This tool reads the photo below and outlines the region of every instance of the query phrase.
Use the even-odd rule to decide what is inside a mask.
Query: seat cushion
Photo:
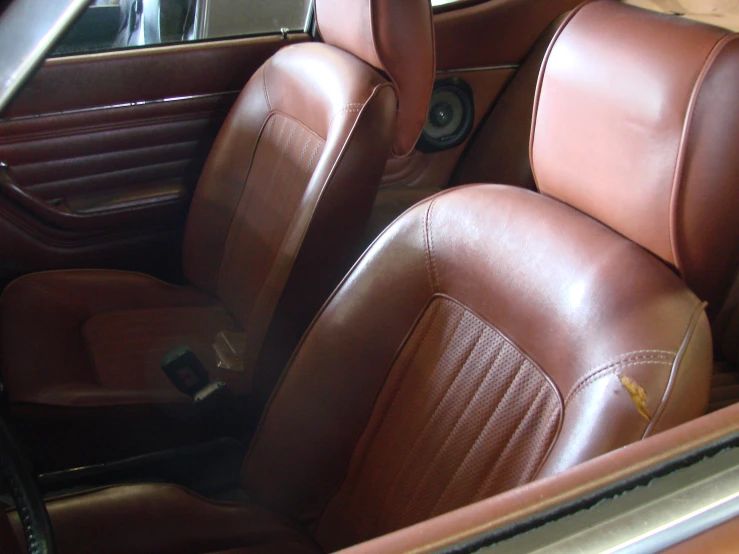
[[[212,347],[215,336],[221,330],[239,331],[239,327],[228,312],[213,298],[191,287],[177,287],[138,273],[97,270],[74,270],[39,273],[20,278],[8,287],[0,300],[2,324],[2,371],[11,402],[71,407],[94,406],[115,406],[180,402],[188,402],[188,398],[175,389],[159,369],[162,356],[171,349],[184,345],[191,347],[214,377],[223,379],[238,393],[248,392],[251,382],[251,375],[218,369]]]
[[[58,551],[62,554],[118,554],[142,553],[161,554],[196,554],[226,552],[243,554],[314,553],[323,552],[306,534],[294,528],[282,517],[256,505],[211,501],[179,486],[163,484],[142,484],[110,487],[91,492],[69,495],[47,502],[47,506],[56,538]],[[17,516],[13,513],[12,520],[17,537],[22,541],[22,532]]]

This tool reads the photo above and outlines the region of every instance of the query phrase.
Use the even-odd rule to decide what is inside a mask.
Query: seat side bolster
[[[659,412],[655,414],[653,421],[644,436],[650,436],[672,428],[701,416],[706,412],[711,384],[711,368],[713,364],[713,352],[711,331],[704,304],[696,308],[696,312],[685,334],[685,340],[673,364],[669,386],[665,393]]]

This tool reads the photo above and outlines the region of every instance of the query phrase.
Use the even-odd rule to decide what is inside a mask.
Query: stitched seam
[[[618,374],[617,370],[633,366],[646,365],[672,365],[673,362],[649,360],[645,360],[643,361],[638,361],[622,364],[615,364],[610,367],[604,368],[588,376],[586,380],[582,381],[576,388],[572,390],[565,401],[565,407],[581,392],[590,385],[596,382],[602,378],[614,374]]]
[[[265,64],[262,73],[263,89],[265,97],[266,102],[269,110],[273,109],[272,108],[267,86],[266,77],[267,64]]]
[[[658,362],[673,363],[675,359],[668,361],[664,359],[667,356],[655,356],[651,355],[641,356],[631,356],[625,353],[626,358],[616,362],[615,360],[607,362],[598,366],[579,379],[566,397],[565,402],[573,395],[579,386],[580,386],[593,376],[605,371],[629,362],[635,362],[641,360],[653,360]],[[677,355],[673,352],[668,352],[672,357]]]
[[[251,204],[254,193],[255,187],[248,186],[250,176],[257,158],[256,155],[259,149],[262,140],[271,139],[275,128],[277,124],[277,120],[274,114],[269,114],[263,125],[262,131],[254,146],[251,156],[251,161],[241,186],[238,202],[235,204],[225,236],[223,244],[223,251],[216,281],[216,290],[220,297],[220,289],[225,286],[223,282],[225,278],[225,274],[229,267],[233,258],[235,246],[229,246],[232,237],[236,237],[240,234],[245,222],[238,217],[239,212],[242,202],[245,202],[247,206]],[[275,143],[280,144],[286,125],[291,120],[286,119],[282,124],[279,134]],[[267,134],[263,135],[266,130]]]
[[[438,275],[434,253],[433,232],[433,221],[432,221],[434,209],[436,205],[436,198],[430,204],[427,216],[427,222],[429,245],[429,258],[431,271],[432,287],[435,291],[439,289],[439,282]]]
[[[586,4],[590,3],[590,0],[573,9],[555,32],[544,56],[538,78],[535,93],[530,137],[529,140],[529,160],[535,184],[537,191],[541,192],[541,188],[536,177],[536,169],[534,161],[534,146],[536,134],[539,106],[545,79],[546,73],[550,58],[555,46],[565,29]]]
[[[690,96],[682,128],[675,169],[673,177],[670,201],[670,209],[668,223],[668,227],[670,247],[674,264],[682,274],[683,271],[677,241],[675,220],[677,219],[678,203],[685,163],[685,155],[691,123],[692,123],[699,94],[710,68],[726,45],[737,37],[728,31],[713,47],[706,58],[699,72]]]
[[[432,291],[432,292],[436,292],[435,284],[431,267],[431,258],[429,234],[429,212],[435,200],[432,200],[427,207],[424,219],[424,226],[423,230],[425,251],[425,259],[427,272]]]
[[[351,104],[346,104],[343,108],[336,112],[332,117],[329,124],[329,128],[333,123],[335,118],[342,114],[347,113],[357,113],[361,111],[365,104],[363,103],[349,103]]]
[[[308,166],[306,170],[306,174],[311,178],[312,178],[312,174],[311,173],[316,157],[321,149],[322,145],[319,141],[315,147],[311,156],[309,160],[309,162]]]
[[[542,469],[548,461],[551,454],[560,435],[563,423],[565,407],[560,396],[556,397],[557,403],[554,407],[555,411],[552,415],[552,419],[556,419],[556,427],[553,429],[549,445],[534,474],[531,479],[532,482],[537,479]]]
[[[368,446],[364,451],[362,456],[357,459],[356,463],[351,460],[341,486],[345,483],[352,488],[347,491],[347,497],[352,498],[355,492],[357,486],[367,457],[379,431],[381,426],[379,425],[374,428],[373,432],[368,432],[371,416],[360,439],[364,438],[364,432],[368,433],[366,441]],[[418,329],[429,309],[433,306],[433,301],[426,305],[417,318],[397,352],[392,362],[383,386],[379,394],[382,394],[382,391],[387,384],[390,374],[408,345],[410,340]],[[388,406],[385,410],[383,417],[388,413],[394,404],[401,389],[408,375],[407,371],[400,379],[393,393]],[[441,311],[440,306],[433,315],[428,327],[424,332],[423,339],[419,341],[411,360],[416,358],[430,329]],[[377,397],[374,404],[377,405]],[[355,478],[353,483],[351,478]]]
[[[624,358],[632,359],[632,356],[639,354],[657,354],[657,356],[650,356],[656,359],[664,356],[659,356],[659,354],[667,356],[674,356],[677,354],[673,351],[657,350],[637,350],[615,356],[596,367],[595,370],[599,369],[602,367],[621,361],[628,361]]]
[[[270,196],[273,191],[273,185],[286,157],[297,129],[300,127],[297,122],[293,121],[293,126],[287,139],[286,143],[282,146],[280,156],[276,164],[269,183],[265,197],[265,201],[270,198]],[[282,139],[282,131],[279,138]]]
[[[219,246],[220,252],[220,263],[218,263],[218,271],[215,280],[215,294],[217,298],[221,287],[222,276],[225,268],[226,258],[228,254],[227,248],[233,225],[235,223],[239,206],[243,199],[248,187],[247,186],[256,158],[256,154],[262,140],[271,138],[274,128],[276,120],[273,113],[268,113],[263,123],[253,149],[251,153],[251,157],[246,172],[245,176],[241,184],[241,189],[238,200],[235,204],[229,218],[229,224],[225,231],[222,242]]]
[[[661,419],[667,409],[667,405],[672,395],[674,388],[674,384],[685,354],[692,343],[695,331],[699,324],[701,315],[705,312],[706,302],[699,302],[693,314],[683,335],[683,342],[679,351],[676,355],[670,371],[670,376],[661,401],[643,435],[642,438],[648,436]]]
[[[309,133],[308,138],[303,147],[299,158],[297,162],[293,164],[295,167],[292,174],[290,178],[285,181],[286,183],[289,182],[291,187],[297,182],[299,173],[301,172],[302,167],[302,163],[304,159],[307,149],[311,142],[311,137]],[[296,128],[300,127],[300,133],[296,141],[299,144],[302,139],[306,131],[305,127],[301,125],[300,126],[296,124]],[[304,179],[305,175],[302,176]]]

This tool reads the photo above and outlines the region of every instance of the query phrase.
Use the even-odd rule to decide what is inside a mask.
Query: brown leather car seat
[[[720,296],[736,262],[739,159],[731,156],[739,131],[739,39],[723,29],[674,19],[609,0],[596,0],[574,11],[555,37],[539,80],[530,145],[535,177],[543,195],[511,186],[481,185],[452,189],[416,206],[395,222],[361,258],[309,328],[270,400],[242,469],[241,484],[251,504],[213,502],[170,485],[121,486],[69,497],[48,504],[62,552],[148,552],[329,552],[400,528],[563,470],[701,415],[706,408],[712,361],[711,336],[704,303],[690,288],[707,297]]]
[[[398,157],[411,152],[424,124],[435,71],[431,10],[428,0],[372,1],[372,20],[351,1],[319,0],[316,6],[318,24],[325,43],[300,44],[283,49],[258,70],[242,92],[220,132],[195,191],[184,238],[184,272],[192,286],[172,286],[140,273],[94,270],[55,271],[24,276],[12,283],[2,295],[2,374],[11,404],[18,409],[58,409],[47,416],[53,420],[63,409],[138,406],[187,401],[158,369],[163,355],[176,346],[190,345],[214,376],[223,380],[236,392],[267,396],[300,336],[344,272],[343,258],[364,229],[389,152]],[[243,373],[217,369],[212,344],[219,331],[244,332],[247,342]]]

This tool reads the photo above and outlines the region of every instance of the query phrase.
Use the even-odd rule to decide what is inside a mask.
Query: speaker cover
[[[426,153],[438,152],[456,147],[463,143],[468,137],[473,127],[474,115],[474,105],[472,92],[468,84],[461,79],[456,77],[436,81],[431,99],[427,121],[417,145],[417,149]]]

